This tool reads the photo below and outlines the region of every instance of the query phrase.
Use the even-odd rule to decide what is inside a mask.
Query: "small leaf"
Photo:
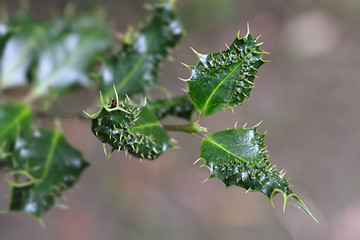
[[[17,137],[20,133],[27,133],[31,130],[32,122],[32,113],[30,108],[26,105],[0,105],[0,169],[2,165],[12,165],[8,158],[10,154],[14,149],[14,144]]]
[[[168,149],[172,147],[170,143],[170,138],[161,127],[159,121],[147,107],[138,107],[128,100],[114,106],[106,104],[102,101],[102,106],[99,112],[89,116],[92,120],[91,129],[94,134],[103,144],[105,153],[105,144],[112,146],[112,150],[124,150],[134,156],[139,158],[154,159],[158,157]],[[116,102],[118,100],[112,100]]]
[[[92,82],[88,75],[89,68],[96,55],[104,51],[109,45],[109,32],[107,27],[95,16],[89,14],[73,19],[71,18],[66,21],[59,19],[50,33],[46,43],[37,54],[36,65],[34,72],[34,80],[32,90],[35,96],[41,96],[49,93],[51,89],[55,90],[60,93],[74,86],[89,86]]]
[[[169,115],[178,117],[190,121],[191,119],[192,114],[195,109],[195,108],[192,102],[189,98],[188,96],[180,96],[182,97],[171,98],[173,99],[160,100],[148,101],[148,107],[155,115],[158,119],[162,119]]]
[[[192,75],[190,79],[186,81],[189,87],[189,95],[198,111],[204,114],[204,116],[208,116],[227,108],[234,108],[235,106],[242,105],[245,99],[249,98],[258,68],[265,62],[262,58],[263,51],[259,47],[257,43],[257,38],[253,38],[249,31],[244,38],[236,37],[233,43],[226,51],[215,53],[211,53],[207,55],[196,53],[199,61],[196,66],[189,66]]]
[[[153,17],[149,25],[138,31],[131,28],[124,38],[124,43],[120,52],[115,56],[104,60],[103,68],[99,74],[102,92],[104,93],[104,96],[113,97],[112,85],[114,84],[118,90],[118,95],[120,99],[124,98],[126,93],[129,96],[139,93],[146,93],[150,86],[154,85],[157,81],[159,64],[167,54],[170,49],[177,45],[183,33],[183,29],[179,20],[173,3],[161,0],[153,10]]]
[[[17,140],[16,148],[14,154],[13,172],[14,176],[24,176],[29,180],[25,183],[21,183],[9,181],[11,188],[9,211],[15,211],[22,212],[34,217],[41,221],[43,215],[48,209],[56,204],[56,198],[62,195],[64,190],[73,186],[78,179],[81,172],[90,164],[84,160],[80,152],[71,147],[66,141],[62,133],[56,130],[37,130],[31,138],[21,138]]]
[[[227,187],[232,186],[236,186],[244,188],[250,191],[258,191],[263,193],[272,201],[273,196],[280,192],[284,197],[284,211],[287,198],[292,196],[309,215],[316,220],[306,206],[297,195],[292,192],[288,183],[288,179],[284,178],[284,173],[276,171],[275,167],[268,160],[264,143],[265,134],[259,134],[257,130],[257,126],[248,129],[244,128],[227,130],[211,134],[206,135],[206,139],[202,141],[200,158],[205,160],[204,165],[209,168],[210,172],[208,179],[217,178],[223,181]]]

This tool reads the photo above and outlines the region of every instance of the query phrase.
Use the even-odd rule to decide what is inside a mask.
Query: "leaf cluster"
[[[258,70],[267,61],[262,58],[265,52],[260,49],[261,43],[251,35],[249,28],[243,38],[238,34],[232,44],[224,51],[202,54],[194,51],[198,58],[197,66],[188,66],[192,76],[185,81],[187,85],[186,93],[180,96],[172,96],[165,99],[155,99],[150,94],[150,89],[155,87],[169,91],[158,82],[160,66],[169,53],[179,42],[184,32],[173,1],[160,0],[151,7],[152,18],[145,26],[138,29],[131,28],[123,35],[120,47],[110,41],[110,30],[96,13],[78,16],[68,13],[49,23],[36,20],[26,11],[20,12],[18,16],[1,25],[0,42],[0,92],[5,93],[11,88],[27,86],[28,94],[19,102],[0,98],[0,169],[9,169],[8,180],[11,187],[9,210],[23,212],[42,221],[43,214],[51,207],[57,205],[57,198],[62,195],[62,191],[74,185],[81,173],[89,164],[80,153],[67,143],[61,129],[45,130],[34,126],[33,115],[36,115],[34,100],[53,98],[67,92],[76,90],[80,86],[85,87],[96,85],[100,91],[100,109],[94,114],[85,113],[91,122],[91,131],[100,142],[106,155],[106,145],[111,146],[111,151],[122,151],[141,159],[154,160],[173,147],[172,138],[168,135],[167,131],[180,131],[193,134],[202,140],[200,157],[210,172],[208,179],[216,178],[222,180],[226,186],[237,186],[250,191],[258,191],[264,193],[271,201],[278,192],[284,196],[284,208],[288,198],[292,196],[306,212],[315,219],[300,198],[292,192],[283,171],[279,171],[269,162],[265,142],[265,134],[259,134],[256,126],[249,128],[238,128],[207,134],[207,129],[200,125],[204,118],[224,110],[242,105],[250,96]],[[169,115],[183,119],[187,123],[183,125],[164,125],[160,122]]]

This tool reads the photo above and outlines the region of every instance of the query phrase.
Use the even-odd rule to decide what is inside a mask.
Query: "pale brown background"
[[[224,50],[226,43],[230,45],[239,29],[245,35],[247,21],[254,36],[262,34],[263,49],[271,53],[264,57],[272,61],[261,67],[250,100],[232,114],[230,110],[208,118],[202,124],[215,131],[233,127],[236,121],[239,127],[246,123],[251,126],[263,120],[260,131],[268,130],[266,141],[272,162],[285,169],[295,192],[304,200],[321,223],[316,223],[292,203],[288,203],[286,213],[282,213],[282,197],[275,197],[275,210],[264,195],[259,193],[245,193],[245,189],[235,188],[226,189],[220,181],[214,180],[202,183],[208,175],[208,170],[192,164],[199,157],[200,141],[186,134],[172,134],[183,149],[169,151],[154,162],[126,158],[123,153],[116,153],[109,159],[105,159],[101,146],[90,131],[88,122],[80,123],[73,121],[63,122],[63,128],[69,141],[80,150],[93,164],[82,176],[77,186],[66,193],[69,210],[52,209],[44,217],[46,227],[42,228],[35,220],[22,214],[12,213],[0,216],[0,240],[52,240],[173,239],[241,239],[252,240],[273,239],[284,240],[331,239],[360,239],[360,137],[360,100],[360,0],[272,0],[268,1],[252,0],[179,0],[177,5],[187,33],[173,55],[174,61],[164,63],[161,81],[178,95],[185,86],[177,77],[188,78],[190,72],[179,63],[196,64],[196,57],[189,48],[192,47],[201,53]],[[147,14],[143,7],[145,1],[123,0],[76,0],[80,13],[100,5],[107,11],[107,18],[120,32],[124,32],[129,24],[138,25]],[[52,0],[30,0],[30,5],[36,16],[46,20],[55,10],[61,10],[68,1]],[[6,209],[8,188],[3,178],[0,182],[0,207]],[[16,0],[1,0],[0,3],[13,13],[19,6]],[[84,95],[76,111],[90,107]],[[58,103],[71,105],[78,97],[74,95],[72,99]]]

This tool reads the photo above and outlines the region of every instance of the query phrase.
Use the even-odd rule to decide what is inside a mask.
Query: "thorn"
[[[181,64],[188,68],[190,68],[190,65],[186,64],[182,62],[181,63]]]
[[[105,156],[107,156],[106,148],[105,143],[102,143],[104,154],[105,152]]]
[[[92,115],[84,111],[83,112],[87,117],[92,118]]]
[[[192,164],[194,165],[202,159],[203,158],[199,158]]]
[[[185,82],[189,80],[190,78],[189,79],[185,79],[178,77],[178,79]]]
[[[246,38],[249,34],[250,36],[250,31],[249,22],[247,22],[247,31]]]

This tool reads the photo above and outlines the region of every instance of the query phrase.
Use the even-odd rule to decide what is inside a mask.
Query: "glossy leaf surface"
[[[278,193],[282,194],[284,198],[284,211],[287,200],[291,195],[309,215],[315,219],[308,209],[298,196],[292,192],[288,183],[288,179],[284,178],[284,171],[278,172],[273,165],[269,162],[264,143],[265,134],[259,134],[257,130],[257,126],[250,128],[244,128],[227,130],[211,134],[206,135],[206,139],[202,141],[200,158],[205,160],[204,164],[210,171],[210,175],[207,179],[217,178],[224,182],[227,187],[232,186],[236,186],[244,188],[250,191],[258,191],[263,193],[272,201],[273,196]]]
[[[158,119],[162,119],[169,115],[178,117],[189,121],[191,120],[191,116],[195,108],[192,102],[189,98],[188,96],[180,96],[182,97],[171,98],[173,99],[160,100],[148,101],[148,107],[155,115]]]
[[[146,93],[149,87],[153,85],[157,82],[159,64],[167,54],[168,51],[178,43],[183,33],[182,26],[178,18],[174,5],[169,1],[159,1],[153,11],[153,16],[149,25],[138,31],[131,29],[125,35],[122,49],[113,57],[104,60],[103,68],[100,72],[100,77],[101,89],[105,96],[113,96],[112,86],[115,84],[120,99],[124,98],[126,93],[129,96],[139,93]]]
[[[64,190],[74,185],[81,173],[90,164],[84,160],[80,152],[71,147],[66,141],[62,133],[56,130],[37,130],[31,138],[21,138],[17,140],[16,147],[13,158],[13,173],[15,177],[22,176],[26,177],[28,181],[24,183],[10,182],[11,189],[9,211],[15,211],[22,212],[41,220],[43,215],[48,209],[56,204],[56,198],[62,195]]]
[[[88,86],[92,84],[92,80],[88,76],[89,69],[95,56],[104,51],[109,45],[109,32],[107,28],[96,15],[88,15],[64,20],[60,18],[52,30],[49,34],[49,38],[46,44],[39,50],[36,61],[36,66],[34,70],[34,74],[33,91],[35,95],[40,96],[49,93],[51,89],[61,92],[75,86]]]
[[[18,136],[22,133],[26,133],[29,132],[32,126],[32,112],[30,108],[26,105],[0,105],[0,169],[2,164],[11,165],[8,159],[9,154],[13,151],[16,138]],[[9,164],[5,164],[5,160],[7,163]]]
[[[245,99],[249,98],[254,82],[255,77],[259,67],[265,62],[262,58],[263,51],[259,47],[260,44],[257,44],[257,38],[253,38],[249,31],[244,38],[236,37],[233,43],[226,51],[215,53],[211,53],[207,55],[196,53],[198,57],[198,64],[195,66],[189,66],[191,73],[191,78],[186,81],[189,87],[189,95],[198,111],[202,113],[205,117],[227,108],[234,108],[235,106],[242,105]]]
[[[105,50],[109,45],[109,30],[98,15],[94,14],[90,14],[76,17],[68,15],[56,19],[51,22],[42,22],[34,19],[27,10],[22,10],[16,18],[10,20],[4,27],[14,29],[10,35],[1,38],[0,45],[3,44],[3,48],[0,52],[0,88],[7,88],[30,84],[32,84],[32,94],[36,97],[42,96],[51,93],[61,93],[70,88],[76,86],[89,86],[93,81],[87,76],[91,66],[94,62],[94,58]]]
[[[14,18],[4,25],[7,28],[14,29],[13,34],[4,43],[3,51],[1,52],[0,63],[0,88],[7,88],[25,85],[29,83],[28,75],[31,64],[36,56],[36,52],[44,45],[48,30],[49,29],[47,24],[39,22],[32,18],[27,10],[23,10]]]
[[[127,100],[113,106],[106,104],[102,101],[102,107],[98,113],[88,116],[92,119],[91,130],[100,141],[103,144],[105,153],[105,144],[109,144],[112,148],[112,151],[117,150],[124,150],[134,156],[139,158],[154,159],[158,157],[167,150],[172,147],[170,143],[170,138],[167,134],[161,127],[159,121],[150,110],[145,107],[138,107]]]

